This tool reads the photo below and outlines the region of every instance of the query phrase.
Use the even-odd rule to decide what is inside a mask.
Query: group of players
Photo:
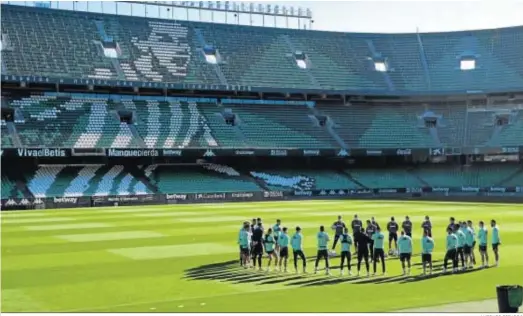
[[[345,262],[349,275],[352,275],[351,258],[351,248],[353,244],[357,258],[357,273],[359,277],[362,261],[365,265],[367,276],[370,276],[369,259],[373,264],[373,276],[377,271],[377,263],[381,262],[382,274],[386,274],[385,253],[385,236],[380,226],[373,217],[366,221],[366,228],[363,223],[356,214],[351,223],[353,234],[349,235],[349,229],[340,215],[331,227],[335,233],[331,251],[328,251],[328,244],[331,239],[324,226],[320,226],[317,236],[317,253],[314,272],[317,273],[320,261],[324,259],[326,275],[330,275],[330,268],[329,257],[337,255],[335,251],[337,243],[341,242],[341,254],[340,275],[344,274]],[[268,259],[266,270],[270,272],[272,264],[279,271],[287,272],[287,265],[289,257],[289,245],[292,249],[294,268],[298,274],[298,258],[302,261],[303,273],[307,273],[307,261],[303,248],[303,236],[301,228],[297,226],[294,234],[290,238],[287,227],[282,227],[281,220],[277,220],[275,225],[266,231],[260,217],[249,222],[244,222],[239,234],[238,241],[240,248],[240,265],[246,268],[258,268],[262,270],[262,261],[263,253],[267,253]],[[447,264],[451,260],[453,273],[459,271],[459,260],[461,260],[461,270],[472,268],[476,263],[474,252],[477,238],[479,240],[479,250],[481,257],[481,268],[488,267],[489,256],[487,251],[488,237],[488,231],[483,221],[479,221],[479,229],[476,235],[472,221],[457,222],[452,216],[447,227],[446,250],[443,273],[447,272]],[[400,226],[393,216],[387,225],[389,256],[399,256],[404,275],[409,275],[413,250],[412,233],[413,225],[407,215]],[[432,274],[432,255],[435,245],[432,235],[432,224],[428,215],[421,226],[423,235],[421,239],[423,274]],[[492,228],[491,243],[495,258],[495,266],[499,265],[499,245],[501,244],[498,227],[495,220],[491,220],[490,224]]]

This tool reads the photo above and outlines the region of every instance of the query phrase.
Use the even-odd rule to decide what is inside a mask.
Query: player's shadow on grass
[[[353,276],[351,277],[326,277],[319,279],[310,279],[299,282],[296,282],[288,284],[290,286],[299,286],[310,287],[321,286],[334,285],[344,283],[353,283],[356,281],[361,279],[361,277]]]
[[[443,265],[443,260],[433,260],[432,263],[433,263],[433,267],[439,265]],[[422,269],[423,267],[423,263],[419,262],[412,264],[413,267],[416,267]]]
[[[237,284],[246,283],[273,284],[288,282],[301,277],[297,276],[292,276],[281,274],[269,274],[264,271],[249,269],[245,269],[239,266],[239,263],[236,259],[231,261],[210,264],[188,269],[185,272],[185,279],[200,280],[211,280],[225,282],[229,282]]]
[[[253,283],[262,285],[279,284],[283,284],[287,286],[298,286],[305,287],[326,286],[344,283],[353,284],[368,284],[405,283],[417,282],[435,278],[455,275],[451,273],[442,274],[443,264],[441,260],[437,260],[433,262],[433,270],[434,274],[423,276],[377,276],[366,278],[366,272],[362,271],[363,276],[359,277],[355,276],[346,276],[342,277],[334,276],[324,276],[324,269],[320,270],[318,275],[310,273],[297,275],[278,273],[269,273],[262,271],[241,268],[237,260],[210,264],[188,269],[185,272],[184,279],[201,280],[210,280],[222,282],[230,282],[234,284]],[[332,274],[338,275],[339,265],[332,265],[331,271],[336,271]],[[473,272],[480,269],[471,269],[464,271],[460,271],[454,274],[461,274]],[[422,265],[419,263],[413,263],[412,269],[421,269]],[[310,258],[306,261],[315,261],[315,258]],[[292,265],[289,266],[290,271],[294,271]],[[309,264],[309,269],[314,264]],[[353,271],[355,266],[353,262]]]
[[[446,277],[459,275],[462,274],[466,274],[475,272],[481,270],[480,268],[475,268],[471,269],[468,269],[464,271],[459,271],[455,273],[448,272],[444,273],[440,272],[434,273],[430,275],[425,275],[413,276],[406,279],[400,282],[398,282],[402,284],[407,283],[418,282],[436,278]]]

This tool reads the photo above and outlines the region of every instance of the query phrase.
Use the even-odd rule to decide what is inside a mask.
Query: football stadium
[[[59,9],[42,2],[35,5],[1,4],[1,312],[516,312],[522,303],[523,257],[523,26],[438,33],[351,33],[217,23]],[[256,7],[199,3],[201,9],[272,16]],[[310,12],[283,10],[284,16],[312,22]],[[157,3],[158,12],[188,5],[184,2],[173,7]]]

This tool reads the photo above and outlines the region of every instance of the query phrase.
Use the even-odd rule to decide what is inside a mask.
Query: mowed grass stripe
[[[172,245],[160,246],[138,247],[129,248],[109,249],[106,251],[116,254],[135,260],[173,258],[196,256],[218,254],[239,253],[238,246],[230,245],[224,245],[216,243],[194,243],[196,244]]]
[[[263,209],[249,208],[249,210],[240,210],[202,211],[181,212],[177,211],[176,207],[167,207],[160,210],[155,208],[151,210],[144,208],[144,212],[131,212],[129,215],[126,210],[116,214],[111,212],[94,214],[90,212],[90,216],[84,216],[87,214],[80,214],[74,217],[69,217],[78,221],[100,219],[109,219],[117,221],[123,218],[132,219],[132,217],[171,217],[175,218],[192,217],[207,217],[215,215],[220,216],[231,214],[237,215],[241,214],[242,217],[247,218],[247,214],[258,215],[264,211],[271,211],[267,213],[276,213],[279,208]],[[384,211],[381,207],[375,206],[364,211],[353,210],[352,208],[347,210],[340,208],[333,210],[327,206],[311,208],[309,207],[303,208],[291,208],[295,211],[292,211],[287,207],[279,210],[284,213],[280,216],[287,217],[292,216],[298,212],[312,216],[335,216],[339,215],[350,216],[354,214],[369,215],[379,216],[379,213]],[[413,209],[409,209],[409,214],[404,215],[416,216],[429,215],[424,208],[417,208]],[[458,209],[454,206],[447,206],[442,208],[438,208],[438,213],[455,213]],[[520,212],[512,207],[510,210],[517,216],[523,216],[523,212]],[[401,210],[400,205],[387,211]],[[404,218],[401,211],[396,214],[396,217]],[[474,207],[467,207],[467,210],[475,209],[477,211],[482,210]],[[264,215],[265,216],[272,216],[272,214]],[[347,221],[352,218],[346,218]]]
[[[173,245],[186,245],[202,243],[206,243],[210,241],[219,241],[224,244],[232,244],[238,249],[236,245],[237,237],[237,231],[229,230],[214,231],[212,227],[207,227],[206,229],[196,230],[185,230],[185,235],[169,235],[169,231],[157,231],[164,236],[160,237],[150,238],[132,238],[127,239],[124,234],[123,239],[111,239],[76,243],[73,250],[69,242],[57,243],[44,243],[36,245],[17,245],[3,246],[3,250],[8,251],[10,255],[22,255],[44,253],[59,253],[103,250],[112,248],[143,247]],[[313,228],[304,229],[304,239],[306,243],[316,243],[315,235],[319,229]],[[510,229],[507,231],[502,231],[501,237],[502,242],[521,236],[521,232]],[[444,247],[445,243],[445,235],[443,227],[442,230],[433,230],[436,244],[440,247]],[[413,239],[413,244],[414,251],[419,251],[420,247],[421,231],[414,232]],[[54,237],[62,240],[59,234]],[[318,227],[317,224],[310,224],[310,226]],[[91,233],[92,237],[99,233]],[[200,231],[205,233],[197,233]]]
[[[33,224],[58,222],[62,222],[75,221],[75,219],[73,218],[67,217],[69,218],[61,217],[51,217],[37,218],[31,217],[33,218],[2,218],[2,225],[17,224]]]
[[[212,238],[208,235],[219,234],[219,235],[230,232],[232,237],[238,232],[240,222],[232,220],[230,225],[211,225],[216,219],[210,218],[203,223],[198,223],[194,225],[191,223],[177,223],[163,220],[141,221],[139,222],[133,221],[132,224],[133,231],[148,230],[153,230],[169,236],[182,236],[192,234],[203,236],[208,236],[205,238]],[[300,225],[305,229],[311,228],[315,230],[321,225],[329,226],[329,223],[319,221],[318,218],[313,218],[314,222],[311,222],[311,218],[304,217],[302,213],[296,215],[301,218],[294,220],[284,220],[283,225],[288,227],[292,231],[296,225]],[[26,240],[26,233],[22,231],[12,232],[7,233],[4,228],[3,234],[5,246],[24,246],[22,245],[34,246],[33,242],[30,238]],[[129,231],[129,227],[128,223],[120,223],[123,225],[119,227],[114,226],[83,230],[86,234],[124,232]],[[55,238],[58,235],[67,235],[77,233],[76,229],[66,230],[62,226],[59,234],[45,227],[46,230],[32,233],[32,235],[38,234],[38,236]],[[442,224],[445,228],[447,220],[443,217],[433,218],[433,225]],[[414,233],[417,234],[419,230],[416,226],[421,223],[422,217],[417,218],[413,216],[414,224]],[[510,224],[506,231],[519,231],[519,225]],[[43,242],[39,240],[35,243],[45,245],[46,243],[55,244],[60,241],[54,240],[47,242]],[[267,226],[272,225],[275,219],[275,218],[265,222]],[[517,218],[510,217],[510,222],[514,221],[517,222]],[[380,221],[380,217],[377,218],[383,226],[386,221]],[[503,224],[500,224],[502,231],[505,231]],[[316,231],[306,233],[312,235]],[[497,215],[503,216],[503,213]],[[118,223],[113,222],[115,226]],[[473,218],[476,222],[478,220]]]
[[[165,235],[157,232],[147,231],[129,231],[125,232],[99,233],[89,233],[69,235],[64,235],[54,236],[57,238],[63,239],[67,241],[74,242],[88,242],[107,241],[116,240],[133,239],[154,238],[165,237]]]
[[[181,210],[179,206],[163,206],[161,207],[151,206],[139,208],[129,208],[127,207],[107,209],[103,211],[75,212],[74,211],[58,213],[39,213],[42,217],[52,216],[56,215],[61,216],[65,215],[70,216],[75,215],[79,218],[105,218],[119,218],[119,215],[126,216],[133,214],[140,217],[155,216],[162,216],[152,214],[173,214],[173,216],[207,216],[211,214],[217,215],[236,214],[241,214],[245,213],[245,209],[239,208],[232,208],[224,204],[224,206],[214,206],[200,209],[196,212],[185,207]],[[305,204],[296,204],[300,207],[279,207],[263,205],[253,206],[249,206],[248,209],[257,213],[272,213],[292,211],[307,212],[313,212],[319,210],[333,213],[325,215],[346,214],[372,214],[377,209],[383,210],[387,208],[396,209],[400,209],[401,205],[394,203],[383,205],[370,204],[358,205],[337,205]],[[423,205],[415,208],[409,208],[409,214],[441,212],[448,212],[450,213],[473,208],[480,210],[484,210],[480,207],[471,205],[453,205],[431,206]],[[521,214],[517,208],[512,205],[508,206],[497,206],[500,208],[508,208],[517,214]],[[11,215],[2,217],[7,220],[11,220]]]
[[[241,211],[248,209],[284,207],[315,207],[319,206],[356,209],[361,208],[376,208],[401,207],[404,202],[384,200],[378,202],[371,200],[348,200],[326,201],[316,201],[288,201],[266,202],[230,203],[219,203],[198,205],[199,213],[209,211],[224,209],[237,209]],[[28,210],[23,212],[15,211],[5,211],[0,215],[4,218],[8,218],[15,217],[19,218],[52,216],[57,215],[61,216],[82,215],[89,216],[91,215],[96,216],[106,213],[142,213],[150,211],[177,210],[194,210],[194,205],[188,204],[183,205],[172,205],[168,206],[164,205],[139,207],[126,206],[118,207],[94,208],[55,209],[45,210]],[[494,204],[459,202],[442,202],[420,201],[408,201],[409,205],[414,212],[416,208],[427,206],[434,208],[450,206],[454,206],[476,207],[481,208],[486,207],[493,208],[514,207],[515,204],[508,204],[498,203]]]
[[[43,223],[40,225],[31,225],[29,229],[36,231],[31,234],[34,236],[44,236],[55,235],[54,230],[62,230],[64,234],[73,234],[77,228],[87,229],[91,227],[99,232],[125,231],[132,230],[141,230],[148,226],[154,226],[156,230],[162,230],[170,228],[183,229],[196,228],[207,226],[213,222],[221,222],[220,225],[215,225],[216,229],[221,229],[221,225],[231,223],[227,226],[237,225],[240,226],[241,222],[252,217],[257,217],[255,212],[246,210],[242,217],[212,217],[203,215],[196,217],[180,217],[140,218],[132,217],[114,218],[102,220],[102,218],[90,219],[99,223],[95,224],[86,222],[80,222],[72,224],[56,225],[51,225],[47,223]],[[272,225],[277,218],[283,219],[283,224],[291,228],[296,225],[300,225],[306,222],[314,222],[329,226],[336,218],[334,215],[326,220],[321,219],[322,215],[322,211],[312,213],[296,212],[286,212],[282,214],[275,213],[264,217],[265,226]],[[1,228],[3,228],[2,235],[14,239],[27,236],[23,228],[26,226],[6,225]],[[498,210],[495,216],[506,218],[508,222],[517,222],[521,220],[523,212],[505,211]],[[476,223],[480,220],[487,222],[493,216],[473,209],[467,216],[466,219],[471,219]],[[376,218],[381,225],[386,225],[389,218],[385,216],[384,211],[374,212]],[[439,223],[443,224],[448,221],[448,217],[438,215],[431,218],[435,226]],[[423,215],[411,215],[413,221],[415,230],[420,226],[423,219]],[[405,212],[403,208],[388,211],[395,213],[396,219],[400,222],[404,219],[396,214]],[[349,225],[352,218],[349,213],[345,218]],[[364,220],[371,217],[363,215],[359,217]],[[408,213],[416,214],[413,211]]]
[[[106,223],[75,223],[73,224],[61,224],[45,225],[27,226],[23,227],[27,230],[38,231],[47,231],[64,230],[78,229],[101,228],[107,228],[111,227],[111,225]]]

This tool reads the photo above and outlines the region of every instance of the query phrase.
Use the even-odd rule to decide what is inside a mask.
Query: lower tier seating
[[[363,185],[368,188],[391,188],[414,187],[422,187],[423,185],[421,181],[413,174],[406,170],[402,169],[383,169],[385,170],[377,169],[364,169],[360,170],[347,170],[347,172],[351,174],[354,179]]]
[[[51,166],[41,166],[32,173],[26,175],[27,187],[34,196],[39,198],[48,197],[63,197],[98,196],[121,195],[135,195],[148,194],[152,193],[143,182],[135,178],[127,169],[120,165],[112,166],[95,165],[81,166],[53,165]]]
[[[24,173],[15,179],[9,177],[12,173],[2,172],[2,199],[28,197],[42,198],[49,197],[66,197],[128,195],[187,193],[242,192],[253,192],[265,190],[283,191],[328,190],[370,188],[370,189],[436,187],[461,187],[466,186],[479,187],[502,186],[523,186],[523,168],[516,164],[481,164],[470,166],[427,166],[409,169],[396,168],[392,169],[353,169],[342,171],[323,169],[273,169],[260,168],[243,175],[231,166],[200,162],[196,164],[184,165],[164,165],[134,166],[112,165],[41,165],[36,168],[24,167]],[[24,182],[26,187],[20,187]]]
[[[177,193],[195,193],[224,192],[249,192],[262,190],[255,183],[241,178],[237,176],[230,176],[220,171],[205,169],[200,166],[185,166],[163,165],[153,165],[145,168],[144,172],[149,178],[151,182],[158,187],[159,192],[168,194]]]

